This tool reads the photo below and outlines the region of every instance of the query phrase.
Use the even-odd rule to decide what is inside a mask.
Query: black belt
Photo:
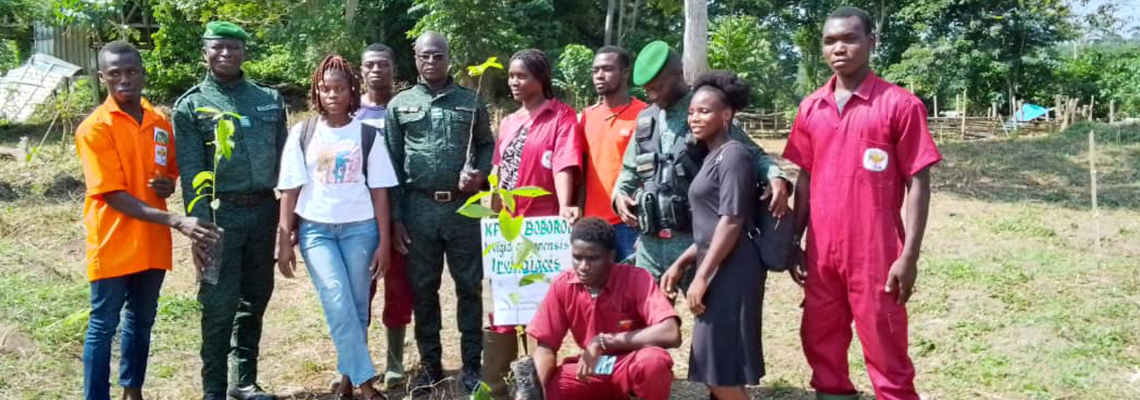
[[[454,190],[437,191],[421,189],[418,189],[414,191],[438,203],[447,203],[464,198],[464,193]]]
[[[251,207],[260,205],[268,202],[272,202],[276,201],[276,196],[272,190],[263,190],[265,191],[242,192],[219,193],[218,196],[222,201],[233,204],[240,207]]]

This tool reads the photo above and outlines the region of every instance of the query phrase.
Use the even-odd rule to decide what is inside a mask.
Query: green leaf
[[[212,183],[214,179],[214,175],[212,171],[202,171],[195,175],[192,183],[194,188],[198,188],[205,183],[210,182]]]
[[[519,293],[512,293],[507,297],[509,297],[511,304],[516,305],[519,303],[521,297]]]
[[[514,196],[529,198],[534,198],[553,194],[542,188],[534,186],[528,186],[510,190],[510,194]]]
[[[213,188],[213,185],[209,183],[205,183],[205,184],[197,188],[195,192],[196,195],[203,195],[203,191],[207,190],[208,189]]]
[[[467,217],[479,219],[495,216],[495,212],[489,208],[478,204],[469,204],[459,208],[456,212]]]
[[[231,117],[235,119],[240,120],[244,117],[243,116],[239,114],[234,112],[226,111],[227,112],[222,112],[223,115]]]
[[[522,248],[516,255],[514,262],[517,264],[521,264],[529,257],[537,251],[535,244],[528,238],[524,236],[522,236],[523,243]]]
[[[500,225],[500,231],[503,237],[509,242],[513,241],[514,237],[513,235],[517,236],[518,232],[508,232],[509,227],[511,219],[511,215],[507,211],[505,208],[500,211],[498,217]]]
[[[484,382],[480,382],[476,389],[472,394],[470,398],[472,400],[493,400],[493,399],[490,387]]]
[[[485,248],[482,253],[482,257],[487,255],[492,251],[493,251],[496,246],[502,242],[493,242],[493,243],[485,247]]]
[[[489,191],[481,191],[468,198],[464,205],[465,206],[473,204],[486,197],[491,195],[493,193]]]
[[[488,58],[485,62],[479,65],[473,66],[468,66],[467,71],[468,75],[472,77],[478,77],[484,74],[486,70],[490,68],[503,69],[503,65],[497,61],[497,57],[492,56]]]
[[[222,157],[228,160],[232,155],[234,143],[232,136],[235,129],[233,121],[228,119],[224,119],[219,121],[218,122],[215,131],[216,138],[215,139],[217,143],[215,149],[216,153],[220,153]]]
[[[218,108],[208,107],[198,107],[194,110],[199,113],[204,113],[214,115],[221,113],[221,112]]]
[[[523,287],[536,283],[545,281],[545,275],[538,273],[533,273],[535,274],[530,274],[523,276],[520,280],[518,286]]]
[[[488,177],[489,186],[493,188],[493,189],[498,188],[499,184],[499,177],[495,174],[489,174]]]
[[[193,212],[193,210],[196,204],[197,203],[204,198],[211,197],[209,194],[199,194],[190,202],[187,208],[187,213],[189,213]]]
[[[501,210],[499,214],[500,229],[505,240],[512,243],[519,235],[522,229],[524,220],[522,216],[513,217],[505,210]]]
[[[215,210],[217,210],[220,206],[220,199],[213,199],[210,204],[211,208]]]
[[[508,191],[502,190],[499,193],[504,209],[511,213],[514,213],[516,209],[516,204],[514,196]]]

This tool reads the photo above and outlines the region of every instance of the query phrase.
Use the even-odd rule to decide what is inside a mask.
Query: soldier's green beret
[[[669,47],[665,42],[659,40],[648,43],[638,54],[633,69],[633,83],[638,86],[643,86],[657,76],[668,60],[671,51]]]
[[[232,23],[224,21],[214,21],[207,23],[205,31],[202,36],[202,39],[236,39],[246,41],[249,39],[249,35],[240,27]]]

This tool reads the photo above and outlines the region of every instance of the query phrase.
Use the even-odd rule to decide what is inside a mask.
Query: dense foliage
[[[463,80],[462,68],[494,55],[505,60],[517,49],[542,48],[556,64],[560,93],[571,104],[591,103],[588,53],[606,43],[606,14],[611,11],[610,40],[634,51],[653,39],[663,39],[679,49],[684,25],[682,2],[662,0],[300,0],[0,0],[0,10],[14,21],[0,32],[0,69],[29,53],[31,21],[92,27],[100,41],[124,37],[151,45],[145,54],[152,97],[169,102],[203,75],[199,36],[205,22],[224,18],[242,24],[253,36],[246,70],[253,78],[287,90],[307,87],[310,69],[325,53],[338,52],[353,60],[368,43],[381,41],[398,50],[398,80],[413,81],[415,74],[410,53],[412,38],[425,31],[439,31],[451,38],[454,74]],[[824,83],[830,74],[820,55],[821,25],[827,14],[839,5],[856,5],[873,13],[879,42],[872,61],[877,72],[931,102],[936,95],[945,105],[964,93],[973,112],[985,112],[992,103],[1007,111],[1010,97],[1052,106],[1054,95],[1098,97],[1098,113],[1106,113],[1109,100],[1116,102],[1118,115],[1140,114],[1140,41],[1121,38],[1123,25],[1111,0],[1092,14],[1077,17],[1066,0],[726,0],[709,2],[709,66],[736,71],[753,85],[753,106],[766,110],[792,110],[800,98]],[[147,41],[115,16],[133,3],[144,3],[152,21],[161,26]],[[500,98],[506,96],[503,74],[495,74],[484,84],[487,95]],[[19,45],[4,44],[5,38]]]

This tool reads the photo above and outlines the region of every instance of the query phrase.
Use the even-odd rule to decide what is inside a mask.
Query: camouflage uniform
[[[278,92],[243,78],[230,82],[220,82],[210,73],[202,82],[189,90],[177,101],[173,111],[177,160],[181,170],[182,194],[187,205],[195,195],[191,182],[197,173],[213,168],[213,131],[216,122],[194,110],[199,107],[211,107],[224,111],[233,111],[244,117],[235,123],[235,146],[231,159],[219,161],[215,185],[222,204],[212,217],[224,230],[224,250],[218,284],[200,284],[198,298],[202,306],[202,382],[205,393],[224,393],[227,387],[227,355],[232,357],[232,386],[240,387],[255,384],[263,315],[273,290],[276,227],[278,222],[278,204],[272,191],[276,185],[280,156],[287,134],[285,106]],[[211,220],[211,208],[202,200],[189,214],[205,220]]]
[[[692,233],[672,231],[670,238],[664,238],[657,235],[640,235],[636,252],[636,265],[649,271],[656,282],[671,265],[693,242]],[[690,92],[664,111],[665,124],[655,124],[656,129],[664,129],[660,133],[662,149],[671,149],[677,140],[686,140],[691,133],[688,123],[688,109],[694,93]],[[636,171],[636,158],[640,151],[638,144],[631,141],[623,157],[622,167],[615,185],[615,200],[618,193],[633,197],[635,192],[643,186],[643,179]],[[742,142],[753,156],[758,176],[765,176],[769,179],[784,178],[784,174],[771,158],[734,123],[730,133],[732,139]],[[660,118],[654,112],[658,107],[650,107],[638,114],[638,120]],[[690,268],[684,281],[686,286],[696,268]]]
[[[457,187],[467,156],[468,141],[472,140],[473,167],[485,173],[489,171],[494,143],[485,106],[473,91],[450,82],[437,93],[421,80],[418,84],[396,95],[388,104],[386,143],[401,184],[393,195],[394,220],[403,220],[411,239],[408,257],[408,272],[414,295],[415,334],[422,362],[433,369],[441,365],[442,349],[440,340],[441,318],[439,295],[444,256],[456,286],[458,327],[461,334],[461,352],[464,366],[478,368],[481,362],[482,340],[482,260],[479,221],[455,213],[471,193],[457,193]],[[470,137],[473,123],[475,133]]]

